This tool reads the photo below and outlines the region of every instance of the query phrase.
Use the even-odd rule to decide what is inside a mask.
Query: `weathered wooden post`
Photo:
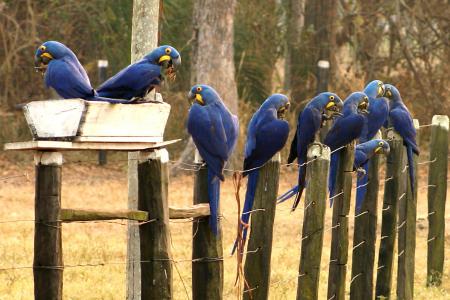
[[[394,246],[396,238],[397,226],[397,218],[398,202],[405,200],[406,176],[407,172],[406,165],[406,154],[403,144],[403,140],[399,134],[391,130],[388,134],[390,149],[390,153],[387,157],[386,178],[382,211],[382,223],[378,263],[376,285],[376,299],[390,298],[391,287],[393,266]]]
[[[280,154],[277,154],[259,170],[259,177],[252,210],[254,211],[251,216],[251,227],[248,243],[244,269],[245,278],[248,284],[248,292],[243,292],[243,299],[268,299],[269,292],[270,276],[271,255],[272,249],[273,228],[276,206],[276,200],[278,193],[278,188],[280,164]]]
[[[218,229],[218,236],[214,235],[209,225],[207,216],[202,218],[196,218],[193,224],[192,277],[192,290],[193,300],[200,300],[204,299],[213,300],[222,299],[223,295],[224,273],[223,259],[222,238],[221,220],[219,220]],[[196,175],[194,186],[194,204],[209,203],[207,184],[207,167],[203,166],[203,161],[196,150],[195,161],[199,169]]]
[[[148,211],[149,221],[139,226],[141,263],[141,299],[172,299],[172,260],[170,248],[168,193],[168,166],[169,156],[166,149],[162,149],[147,153],[142,151],[139,153],[138,170],[138,209],[144,211]]]
[[[336,194],[333,199],[332,235],[331,246],[329,270],[328,287],[328,299],[332,298],[337,300],[344,299],[345,295],[346,272],[347,268],[348,252],[348,216],[350,208],[350,204],[352,183],[352,177],[354,154],[354,142],[341,150],[339,154],[339,163],[336,181]]]
[[[354,280],[350,286],[350,299],[354,300],[363,299],[373,299],[373,273],[375,257],[376,234],[377,224],[377,209],[379,182],[378,174],[380,157],[378,155],[374,155],[369,162],[368,180],[367,184],[365,197],[360,212],[355,212],[354,223],[352,262],[352,271],[351,278]]]
[[[327,187],[330,157],[330,149],[326,146],[312,145],[308,150],[308,161],[310,161],[307,167],[307,176],[308,186],[306,190],[306,194],[304,214],[302,234],[302,242],[299,271],[297,293],[297,300],[310,300],[318,298],[318,292],[321,260],[323,244],[324,223],[324,219],[327,202]]]
[[[160,0],[133,0],[133,7],[132,33],[131,50],[131,57],[132,63],[145,55],[157,46],[158,38]],[[141,300],[140,288],[141,287],[140,262],[139,229],[136,225],[136,222],[129,222],[128,227],[127,256],[127,300]],[[128,208],[134,210],[138,208],[138,186],[137,165],[138,152],[130,152],[128,155]]]
[[[430,156],[428,188],[428,218],[429,222],[428,243],[427,270],[427,286],[440,286],[443,272],[444,258],[445,230],[445,207],[446,203],[448,164],[447,160],[448,156],[449,130],[449,120],[448,116],[442,115],[434,115],[432,121],[430,148]]]
[[[101,59],[103,60],[97,60],[98,74],[98,86],[107,80],[107,76],[108,60]],[[98,152],[98,164],[103,166],[107,164],[107,153],[105,150],[101,150],[99,151]]]
[[[45,152],[37,151],[34,157],[36,168],[35,203],[35,221],[34,254],[33,270],[34,278],[34,289],[35,299],[40,300],[46,300],[50,299],[55,300],[62,299],[63,277],[62,241],[61,232],[61,223],[59,220],[59,213],[61,205],[61,168],[63,159],[61,152]]]
[[[418,158],[415,154],[414,159],[414,191],[411,190],[411,186],[409,176],[407,176],[406,187],[406,197],[399,202],[398,229],[398,251],[397,286],[397,300],[412,300],[414,297],[414,281],[415,259],[416,235],[417,198],[418,178],[417,174],[418,168]],[[419,133],[419,123],[417,119],[414,119],[414,124],[415,128]],[[419,136],[417,135],[416,139],[419,140]]]

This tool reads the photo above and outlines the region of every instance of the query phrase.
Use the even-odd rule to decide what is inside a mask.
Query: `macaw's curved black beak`
[[[162,66],[166,69],[166,75],[169,80],[174,81],[176,77],[176,73],[177,69],[181,63],[181,58],[179,55],[177,58],[173,58],[162,62]]]
[[[369,102],[368,97],[364,97],[362,101],[359,103],[358,108],[359,112],[363,114],[367,114],[369,113],[368,109],[369,105]]]
[[[280,107],[277,111],[277,118],[280,119],[284,119],[287,111],[289,110],[290,106],[290,102],[287,102],[284,106]]]

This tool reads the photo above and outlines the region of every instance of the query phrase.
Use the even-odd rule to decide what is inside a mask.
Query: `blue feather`
[[[406,148],[408,163],[409,176],[411,188],[412,195],[414,195],[414,162],[413,153],[413,149],[411,146],[407,145]]]
[[[252,210],[258,181],[259,175],[259,170],[255,170],[248,172],[248,180],[246,193],[244,205],[243,210],[241,217],[241,221],[245,224],[249,225],[250,213],[248,213]],[[242,228],[242,239],[245,245],[247,234],[247,228],[243,228],[242,224],[238,225]],[[232,252],[233,255],[237,247],[237,241],[236,239]]]
[[[207,180],[208,184],[208,193],[210,208],[210,212],[209,223],[212,231],[216,236],[218,233],[218,212],[219,208],[220,188],[220,181],[219,179],[212,170],[208,168]]]
[[[330,198],[334,196],[335,194],[335,189],[336,179],[339,161],[340,151],[337,151],[331,154],[330,167],[329,179],[328,186],[330,197]],[[331,207],[333,203],[333,199],[330,199],[330,207]]]

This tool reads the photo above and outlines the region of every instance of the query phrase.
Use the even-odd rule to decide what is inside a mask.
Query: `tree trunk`
[[[193,53],[192,57],[191,78],[193,84],[207,84],[211,86],[218,92],[225,104],[234,115],[238,110],[238,98],[235,80],[235,72],[233,50],[233,20],[235,4],[236,0],[196,0],[194,4],[193,17],[194,30]]]

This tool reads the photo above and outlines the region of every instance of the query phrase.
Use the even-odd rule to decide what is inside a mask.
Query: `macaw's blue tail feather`
[[[232,252],[233,255],[240,241],[244,247],[246,241],[247,233],[248,226],[251,213],[250,212],[253,207],[254,199],[258,181],[259,174],[259,170],[253,170],[248,173],[248,180],[246,193],[244,205],[243,210],[241,217],[241,224],[239,224],[241,231],[241,237],[236,239]]]
[[[330,169],[328,186],[330,199],[330,207],[331,207],[333,203],[333,199],[332,198],[335,194],[335,188],[337,172],[339,160],[339,157],[340,151],[336,151],[332,153],[330,163]]]
[[[208,195],[210,207],[210,214],[209,221],[210,227],[215,236],[218,234],[218,211],[219,207],[220,189],[220,181],[218,177],[208,168],[207,180],[208,184]]]
[[[410,179],[411,191],[414,198],[414,168],[413,153],[413,149],[411,146],[407,145],[406,148],[408,162],[409,176]]]
[[[300,163],[298,181],[298,189],[291,211],[295,211],[301,199],[302,194],[306,184],[306,167],[303,163]]]
[[[364,168],[365,172],[366,173],[361,176],[357,175],[356,199],[356,213],[359,213],[363,203],[367,189],[368,180],[369,164],[367,161],[362,167]]]
[[[277,204],[283,203],[284,202],[292,197],[297,194],[299,190],[299,186],[297,185],[291,189],[286,192],[277,199]]]

